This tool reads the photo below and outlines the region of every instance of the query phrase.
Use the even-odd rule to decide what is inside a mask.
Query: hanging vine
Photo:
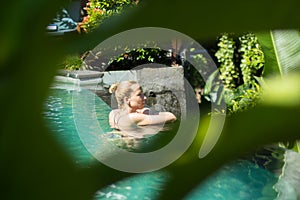
[[[242,76],[244,84],[253,84],[253,82],[257,82],[255,80],[255,76],[261,76],[263,67],[264,65],[264,55],[262,51],[261,47],[256,36],[252,33],[249,33],[240,37],[239,36],[240,46],[238,52],[241,53],[241,62],[240,66],[242,74]]]
[[[218,104],[220,102],[224,100],[227,106],[227,112],[230,114],[246,110],[251,107],[254,107],[260,99],[260,95],[262,90],[259,84],[256,80],[256,77],[260,77],[262,75],[264,64],[264,55],[259,44],[256,36],[252,33],[244,34],[238,37],[236,35],[235,37],[225,33],[220,38],[217,45],[219,48],[215,54],[219,64],[218,66],[220,75],[218,81],[218,76],[214,72],[209,80],[215,82],[216,84],[208,83],[205,88],[205,93],[209,100]]]
[[[224,33],[219,40],[218,45],[219,49],[218,50],[215,54],[220,64],[219,68],[220,72],[220,77],[223,82],[225,88],[232,89],[236,87],[237,85],[237,80],[239,77],[239,73],[235,65],[234,60],[235,42],[228,34]]]

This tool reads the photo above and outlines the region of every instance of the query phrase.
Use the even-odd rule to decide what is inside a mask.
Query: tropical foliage
[[[127,6],[134,5],[139,1],[133,0],[89,0],[84,9],[85,9],[87,14],[83,19],[82,23],[80,23],[80,28],[81,28],[86,32],[90,32],[101,24],[105,19],[114,15],[120,14],[126,7]]]
[[[300,67],[299,63],[300,57],[300,43],[299,38],[300,38],[298,30],[276,30],[268,32],[262,33],[257,34],[265,52],[269,55],[266,64],[267,64],[266,68],[270,68],[265,72],[265,77],[276,76],[274,75],[280,76],[283,78],[292,72],[299,71]],[[295,141],[288,141],[284,143],[280,143],[280,145],[293,150],[300,153],[300,144],[299,140]],[[269,87],[265,84],[265,88]],[[284,93],[280,94],[284,97]]]
[[[215,55],[217,57],[218,61],[220,64],[219,68],[220,72],[220,77],[223,83],[225,88],[232,89],[236,87],[239,76],[239,73],[236,67],[234,62],[235,56],[235,48],[236,50],[235,43],[232,37],[229,37],[228,34],[224,34],[219,40],[218,46],[219,48]]]
[[[240,67],[244,84],[248,85],[256,82],[255,77],[255,76],[258,77],[262,75],[262,71],[264,66],[264,54],[258,41],[257,37],[252,33],[249,33],[240,37],[239,36],[240,45],[240,49],[239,47],[238,51],[241,55]]]
[[[108,70],[128,70],[133,68],[137,66],[149,63],[157,63],[164,64],[170,66],[171,64],[171,57],[168,52],[159,48],[137,48],[139,49],[128,50],[123,54],[117,58],[113,59],[109,64],[109,66],[105,69]]]
[[[260,98],[261,88],[256,78],[262,76],[264,64],[264,56],[257,38],[253,33],[249,33],[238,36],[237,35],[224,33],[219,39],[218,44],[219,49],[215,52],[219,65],[220,78],[217,73],[212,73],[207,85],[205,87],[205,93],[208,100],[216,102],[218,104],[224,100],[227,105],[227,109],[229,114],[247,110],[247,109],[255,106]],[[216,84],[212,85],[213,80]]]
[[[80,69],[83,62],[80,56],[81,55],[75,54],[71,54],[73,55],[67,55],[63,60],[60,64],[59,62],[59,68],[69,70],[78,70]]]
[[[179,31],[196,38],[204,39],[216,34],[226,31],[240,32],[252,30],[260,31],[278,28],[299,28],[300,15],[298,15],[298,7],[294,0],[275,2],[254,0],[250,3],[235,0],[230,5],[225,1],[187,1],[181,4],[177,4],[170,0],[161,1],[155,0],[150,3],[140,7],[134,15],[114,16],[114,21],[110,24],[104,24],[83,39],[74,40],[69,38],[65,40],[57,40],[45,36],[44,29],[53,15],[65,1],[20,0],[17,7],[15,1],[7,1],[3,2],[3,8],[14,8],[14,15],[11,9],[2,9],[1,18],[6,19],[11,16],[10,20],[2,20],[3,31],[0,32],[0,83],[2,114],[0,130],[1,142],[0,154],[1,160],[0,172],[1,182],[1,194],[3,199],[40,199],[49,200],[70,199],[74,200],[91,199],[97,190],[126,177],[136,175],[111,169],[101,164],[85,168],[79,168],[66,153],[64,149],[57,143],[45,125],[41,115],[43,102],[47,96],[49,88],[57,69],[57,64],[66,54],[86,50],[104,40],[107,36],[116,34],[122,30],[145,26],[162,26]],[[194,188],[223,165],[231,160],[251,151],[256,147],[275,142],[299,139],[300,122],[300,75],[289,75],[285,78],[265,80],[268,85],[264,92],[263,101],[254,108],[227,118],[220,139],[212,151],[203,159],[198,159],[198,151],[202,141],[201,134],[205,134],[205,130],[210,122],[209,119],[201,119],[200,127],[195,141],[189,150],[177,161],[164,169],[171,178],[162,189],[159,199],[182,199]],[[266,47],[273,51],[264,50],[265,67],[264,74],[268,70],[275,72],[279,68],[271,63],[277,60],[273,44],[269,43]],[[300,38],[287,36],[291,43],[298,43]],[[297,63],[297,57],[289,55],[287,60]],[[285,46],[280,42],[276,48],[276,54]],[[255,11],[253,15],[245,14],[245,6],[248,10]],[[201,19],[206,16],[210,16],[202,20],[194,20]],[[272,41],[269,33],[268,40]],[[299,50],[293,50],[296,54]]]

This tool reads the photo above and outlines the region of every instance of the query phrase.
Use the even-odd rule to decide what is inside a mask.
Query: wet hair
[[[131,86],[137,84],[139,84],[135,81],[123,81],[119,83],[115,83],[110,86],[109,91],[110,93],[115,94],[115,98],[116,98],[118,104],[118,108],[122,109],[123,107],[124,109],[124,98],[126,97],[130,97],[130,96],[133,91]]]

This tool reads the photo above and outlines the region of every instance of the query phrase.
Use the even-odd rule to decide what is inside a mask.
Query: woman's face
[[[134,84],[131,86],[132,92],[129,99],[129,105],[132,109],[137,110],[135,109],[140,109],[144,108],[145,104],[146,96],[144,96],[141,86],[138,84]]]

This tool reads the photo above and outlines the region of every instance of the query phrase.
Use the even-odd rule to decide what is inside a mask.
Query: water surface
[[[119,148],[123,148],[129,151],[151,151],[156,148],[160,148],[164,145],[153,147],[154,141],[158,138],[167,138],[163,141],[167,142],[173,137],[171,132],[164,132],[156,135],[157,138],[153,137],[139,139],[129,138],[125,138],[115,132],[109,127],[108,120],[109,106],[100,98],[96,98],[91,101],[83,98],[84,102],[78,102],[81,104],[89,104],[93,108],[95,112],[89,114],[92,116],[82,116],[80,122],[90,130],[90,134],[86,136],[79,135],[77,129],[78,124],[74,123],[74,116],[81,117],[81,114],[75,112],[89,113],[89,111],[79,110],[85,107],[74,109],[74,95],[80,95],[81,93],[77,91],[73,91],[54,89],[45,104],[44,116],[53,134],[61,145],[72,155],[74,161],[80,167],[87,167],[96,164],[101,164],[92,155],[83,143],[82,139],[97,151],[102,151],[104,147],[100,147],[95,141],[100,137],[104,137],[110,141]],[[239,159],[225,166],[218,171],[206,181],[194,189],[185,199],[189,200],[196,199],[204,200],[227,199],[252,200],[276,199],[277,193],[273,188],[279,176],[269,170],[260,162],[246,159]],[[115,183],[98,191],[95,195],[94,199],[156,199],[160,192],[164,187],[170,177],[165,171],[161,170],[155,172],[140,174],[134,176]],[[94,120],[98,123],[90,124],[88,118]],[[140,148],[141,144],[145,145],[146,148]],[[102,128],[98,132],[99,126]],[[76,105],[79,105],[77,101]]]

